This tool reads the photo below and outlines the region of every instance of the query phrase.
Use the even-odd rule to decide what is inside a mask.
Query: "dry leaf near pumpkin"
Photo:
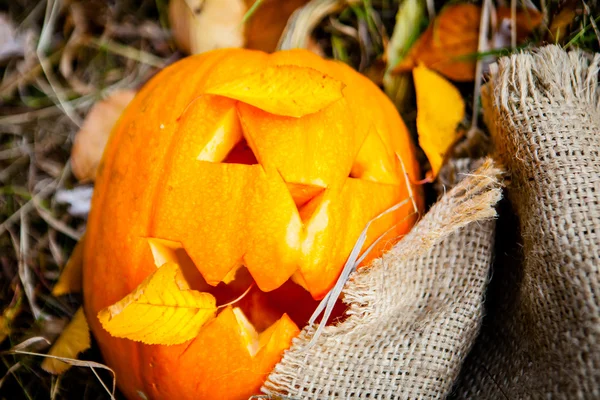
[[[323,297],[334,286],[353,247],[368,222],[397,203],[402,205],[370,226],[363,251],[383,236],[369,255],[373,259],[411,228],[417,216],[409,197],[422,206],[421,190],[409,183],[419,179],[419,168],[408,132],[392,103],[373,83],[344,64],[324,60],[304,50],[267,53],[229,48],[187,58],[162,71],[140,91],[116,126],[107,148],[88,221],[84,253],[84,298],[90,324],[108,365],[129,379],[118,382],[127,397],[136,398],[141,390],[148,398],[206,399],[245,399],[255,393]],[[251,284],[252,288],[245,297],[241,296]]]
[[[22,298],[20,294],[16,294],[16,302],[14,299],[12,304],[9,305],[5,308],[0,316],[0,344],[11,334],[12,330],[12,324],[14,320],[21,311]]]
[[[274,51],[289,17],[298,8],[309,0],[171,0],[169,7],[169,18],[175,40],[180,49],[189,54],[197,54],[220,48],[235,47],[244,47],[266,51]],[[249,19],[245,21],[245,14],[256,5]]]
[[[534,9],[522,7],[517,9],[515,22],[516,24],[516,35],[517,43],[522,43],[530,36],[533,31],[539,27],[543,19],[543,14]],[[504,21],[509,27],[513,24],[512,11],[509,7],[498,7],[496,10],[496,15],[500,26]]]
[[[76,293],[81,292],[82,286],[83,256],[84,237],[82,237],[76,245],[62,271],[58,281],[53,288],[52,293],[55,296],[59,296],[71,293]]]
[[[407,72],[419,64],[423,64],[429,68],[438,72],[450,79],[457,81],[474,81],[478,48],[481,7],[473,4],[458,4],[445,7],[415,43],[407,55],[394,69],[395,73]],[[516,19],[518,40],[522,42],[541,22],[542,16],[538,11],[530,9],[518,9]],[[498,7],[497,12],[499,22],[511,18],[511,9],[504,7]]]
[[[244,43],[244,30],[243,17],[247,10],[244,0],[169,0],[169,19],[172,30],[173,36],[180,49],[189,54],[196,54],[219,48],[234,47],[242,47]]]
[[[461,136],[457,126],[463,120],[465,112],[465,106],[460,92],[449,82],[437,73],[421,65],[413,69],[417,103],[417,129],[420,146],[424,151],[430,163],[432,179],[436,177],[444,161],[445,156],[452,145]]]
[[[310,0],[244,0],[249,9],[259,1],[261,2],[257,9],[250,17],[246,23],[245,28],[245,48],[254,49],[270,52],[275,50],[289,18],[293,12],[308,2]]]
[[[81,306],[74,315],[71,321],[67,326],[53,345],[48,353],[51,356],[72,359],[76,358],[80,353],[90,348],[91,344],[89,328],[83,308]],[[51,357],[44,359],[41,366],[44,370],[53,374],[61,374],[71,367],[71,365],[58,359]]]
[[[569,27],[573,22],[575,18],[579,13],[577,9],[573,8],[573,5],[565,7],[557,14],[553,17],[550,25],[548,34],[551,41],[555,43],[559,43],[561,39],[564,39],[568,33]]]
[[[71,151],[71,164],[74,175],[81,181],[94,181],[102,155],[112,129],[123,112],[136,93],[134,90],[125,89],[115,91],[103,100],[96,102],[87,115],[82,126],[75,137],[73,147]]]

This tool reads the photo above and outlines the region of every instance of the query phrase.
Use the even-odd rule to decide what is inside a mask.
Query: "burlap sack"
[[[406,238],[368,270],[356,273],[345,289],[345,299],[350,304],[351,317],[341,325],[327,328],[314,347],[305,349],[314,330],[306,328],[262,387],[266,394],[303,399],[354,398],[443,398],[498,399],[535,398],[600,398],[600,282],[600,92],[598,85],[599,56],[592,58],[580,52],[567,53],[552,45],[533,53],[502,59],[485,93],[486,116],[497,148],[497,158],[506,165],[511,181],[508,191],[510,202],[502,205],[495,244],[494,237],[493,205],[500,199],[496,170],[489,162],[442,198]],[[495,248],[496,255],[492,272],[488,275]],[[485,316],[481,332],[475,341],[485,309]],[[486,293],[487,276],[493,277]]]
[[[508,189],[508,196],[518,219],[501,214],[497,254],[482,331],[466,363],[453,395],[457,398],[498,399],[549,398],[600,398],[600,90],[598,83],[600,55],[593,57],[574,51],[569,53],[550,45],[532,54],[521,54],[500,60],[498,70],[484,93],[485,112],[496,148],[497,156],[504,164],[512,182]]]
[[[482,300],[492,257],[495,217],[494,206],[501,196],[498,180],[499,171],[489,159],[475,174],[466,178],[439,201],[404,239],[371,268],[355,274],[344,290],[345,299],[350,305],[350,317],[340,325],[327,327],[311,349],[305,349],[312,336],[313,329],[305,329],[272,373],[263,388],[264,393],[302,399],[428,397],[440,398],[447,394],[478,331],[482,314]]]

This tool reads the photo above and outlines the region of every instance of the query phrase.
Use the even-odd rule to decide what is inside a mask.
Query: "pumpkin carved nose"
[[[322,193],[325,189],[324,187],[315,185],[295,183],[286,182],[287,187],[299,211],[300,212],[303,207]]]

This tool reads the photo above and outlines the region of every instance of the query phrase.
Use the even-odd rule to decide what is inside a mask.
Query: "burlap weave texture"
[[[600,90],[598,83],[600,55],[594,57],[578,51],[566,52],[555,46],[549,46],[530,54],[521,54],[500,60],[497,71],[484,93],[485,114],[495,142],[497,157],[505,164],[511,183],[506,191],[516,216],[515,223],[507,223],[498,250],[498,256],[488,294],[487,312],[482,331],[457,383],[454,395],[459,398],[498,399],[548,398],[583,399],[600,398]]]

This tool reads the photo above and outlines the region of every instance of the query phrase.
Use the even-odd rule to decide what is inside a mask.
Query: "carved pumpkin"
[[[333,286],[362,230],[371,219],[414,193],[418,205],[422,197],[406,184],[418,178],[419,172],[409,135],[394,107],[374,84],[344,64],[324,60],[303,50],[267,53],[229,48],[187,58],[165,69],[146,85],[128,107],[113,131],[101,164],[88,223],[84,253],[84,286],[86,315],[108,365],[116,371],[119,385],[128,398],[199,399],[242,399],[256,393],[267,376],[322,297]],[[227,306],[203,326],[195,339],[176,345],[150,345],[112,336],[100,326],[98,312],[122,299],[163,264],[178,263],[192,288],[213,293],[220,304],[229,302],[244,291],[252,281],[255,285],[241,302]],[[371,252],[370,258],[380,255],[385,245],[408,231],[416,218],[411,202],[373,223],[363,250],[382,234],[387,238]]]

